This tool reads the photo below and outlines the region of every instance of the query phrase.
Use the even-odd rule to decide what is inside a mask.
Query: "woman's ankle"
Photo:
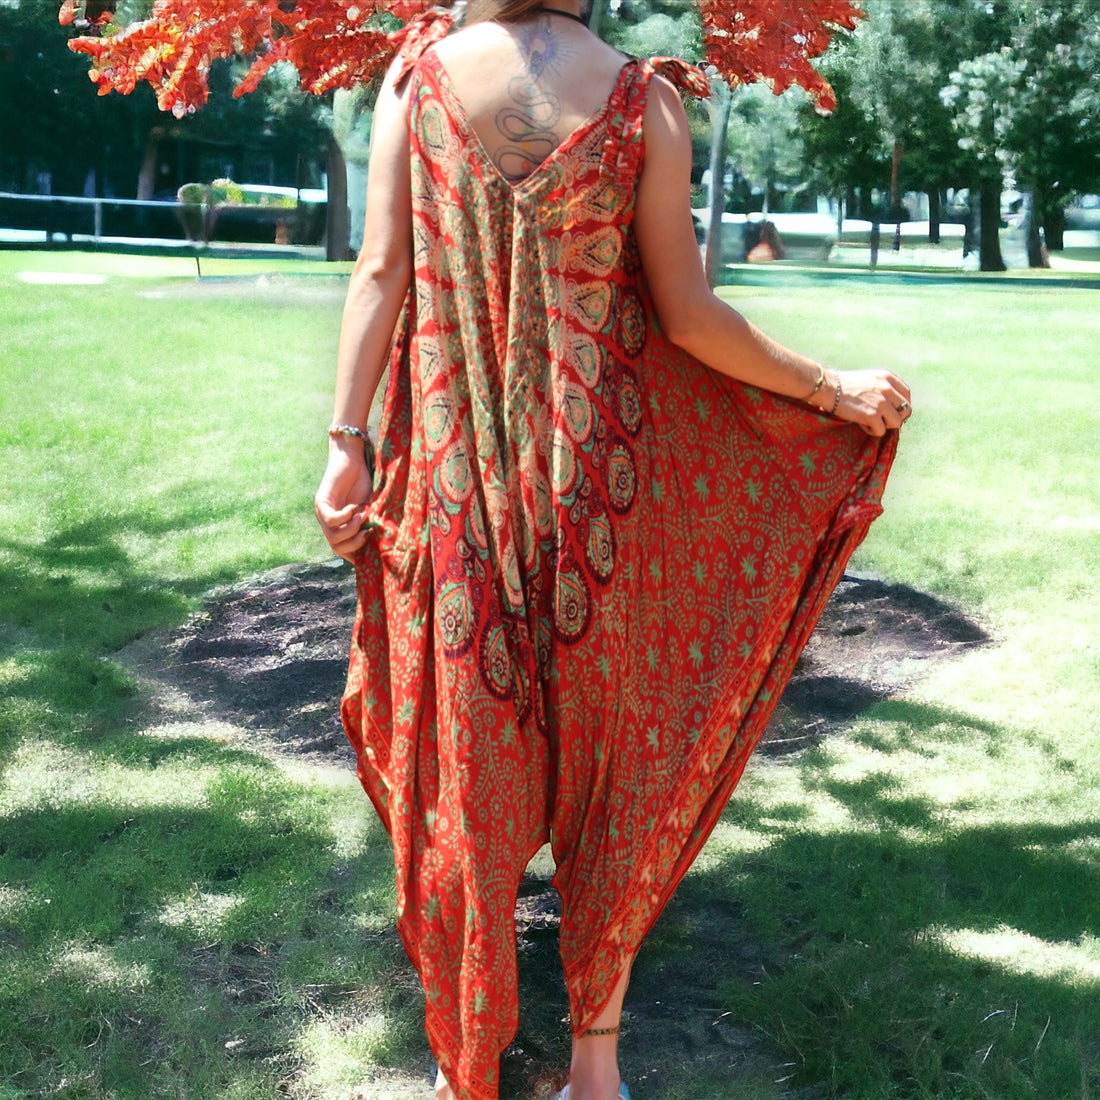
[[[436,1100],[454,1100],[454,1094],[445,1077],[441,1069],[438,1070],[435,1085],[435,1096]]]
[[[617,1029],[612,1034],[586,1035],[574,1039],[569,1078],[568,1100],[611,1100],[618,1095],[620,1079],[617,1057],[617,1038]]]

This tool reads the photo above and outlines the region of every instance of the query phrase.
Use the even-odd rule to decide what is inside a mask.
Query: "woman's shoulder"
[[[678,92],[700,98],[706,98],[710,93],[709,81],[705,73],[697,66],[673,56],[655,56],[641,60],[641,67],[646,74],[665,84],[674,87]]]

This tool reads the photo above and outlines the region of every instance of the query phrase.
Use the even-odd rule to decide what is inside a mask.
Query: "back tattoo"
[[[544,17],[521,32],[520,40],[524,55],[525,72],[513,78],[507,87],[512,102],[498,111],[495,120],[497,129],[504,141],[494,152],[493,159],[499,171],[509,182],[516,183],[523,180],[554,152],[564,137],[556,128],[562,113],[560,98],[554,93],[539,86],[540,79],[547,73],[560,74],[562,65],[570,56],[571,50],[559,33],[555,33],[548,18]]]

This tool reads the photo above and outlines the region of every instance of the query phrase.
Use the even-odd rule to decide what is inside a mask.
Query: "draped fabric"
[[[658,73],[693,95],[707,94],[703,74],[674,59],[628,60],[607,103],[520,185],[504,180],[476,136],[430,43],[447,29],[443,20],[415,25],[402,54],[410,85],[414,279],[395,336],[383,408],[368,541],[355,563],[359,601],[342,713],[364,785],[393,840],[400,935],[424,985],[428,1039],[459,1098],[495,1099],[499,1058],[518,1024],[513,910],[520,876],[538,848],[550,841],[562,903],[560,948],[576,1034],[589,1026],[715,824],[845,563],[876,515],[897,436],[874,441],[850,424],[715,373],[668,342],[659,329],[632,229],[648,89]]]

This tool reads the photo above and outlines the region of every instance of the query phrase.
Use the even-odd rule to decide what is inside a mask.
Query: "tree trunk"
[[[158,126],[151,128],[147,135],[143,159],[139,172],[136,195],[137,200],[149,201],[153,199],[155,190],[156,172],[160,143],[164,135],[164,129]]]
[[[711,128],[710,172],[711,184],[709,220],[706,242],[705,269],[708,282],[711,287],[716,285],[722,263],[722,217],[724,210],[724,182],[727,134],[732,98],[728,88],[716,79],[712,82],[713,90],[709,101]]]
[[[592,6],[588,22],[588,27],[593,34],[599,36],[601,31],[602,25],[609,7],[609,0],[593,0]]]
[[[1028,220],[1026,244],[1029,268],[1050,268],[1049,258],[1039,225],[1033,213]]]
[[[346,164],[337,143],[334,138],[329,145],[327,169],[326,246],[326,260],[335,261],[348,259],[350,251],[350,219],[347,200],[347,177]]]
[[[1048,191],[1042,181],[1036,181],[1027,207],[1026,218],[1026,248],[1029,268],[1050,268],[1049,256],[1043,238],[1042,228],[1043,212],[1046,208]]]
[[[980,234],[979,230],[981,199],[979,187],[973,184],[968,190],[968,209],[964,225],[963,248],[962,254],[964,259],[977,249],[977,245]]]
[[[900,140],[894,139],[891,166],[890,197],[891,208],[890,213],[891,218],[900,222],[900,187],[899,182],[901,161],[903,153],[903,144]]]
[[[929,226],[928,239],[929,243],[938,245],[941,240],[941,194],[938,187],[934,187],[927,192],[929,207]]]
[[[981,183],[980,238],[980,270],[985,271],[1003,271],[1007,268],[1002,257],[999,240],[1001,185],[1000,176],[984,178]]]
[[[1045,211],[1043,219],[1043,229],[1045,241],[1048,250],[1061,251],[1064,247],[1065,214],[1064,209],[1059,203],[1055,203]]]

